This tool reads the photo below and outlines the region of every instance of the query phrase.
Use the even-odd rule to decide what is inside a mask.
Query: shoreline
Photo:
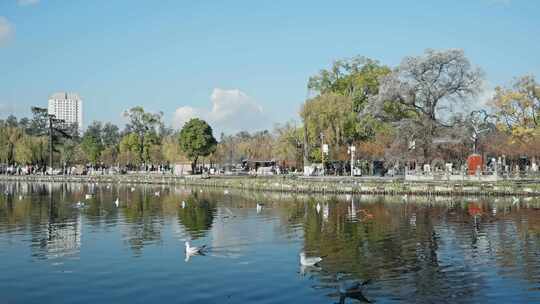
[[[213,176],[209,178],[203,178],[199,176],[184,176],[141,174],[128,174],[124,175],[63,176],[42,176],[38,175],[26,176],[18,176],[0,175],[0,182],[36,182],[59,183],[100,183],[177,185],[252,191],[283,192],[307,194],[361,194],[384,195],[447,196],[525,196],[536,197],[540,196],[540,181],[534,180],[509,180],[488,182],[484,181],[407,181],[402,178],[354,177],[294,177],[282,176],[260,177],[238,176]]]

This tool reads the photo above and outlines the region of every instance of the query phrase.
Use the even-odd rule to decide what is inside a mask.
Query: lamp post
[[[350,145],[348,148],[348,154],[350,154],[351,158],[350,163],[351,177],[355,176],[354,175],[354,160],[356,148],[354,145]]]
[[[321,143],[321,163],[324,164],[324,135],[321,131],[320,135]]]
[[[322,171],[322,175],[324,175],[325,169],[324,163],[325,153],[328,154],[328,145],[324,144],[324,135],[321,131],[320,135],[321,143],[321,159]]]

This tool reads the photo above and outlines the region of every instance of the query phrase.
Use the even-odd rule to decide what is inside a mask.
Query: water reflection
[[[210,199],[201,195],[196,191],[185,200],[187,207],[178,209],[178,219],[180,224],[184,226],[191,239],[196,239],[204,236],[207,231],[211,230],[215,215],[217,211],[216,205],[216,201]]]
[[[267,302],[345,303],[352,301],[392,302],[397,301],[429,303],[450,301],[467,302],[532,302],[540,300],[540,202],[532,198],[516,199],[464,198],[375,197],[367,196],[333,197],[327,196],[310,197],[275,194],[228,192],[186,188],[143,185],[0,183],[0,259],[15,261],[14,266],[3,264],[0,269],[12,279],[47,271],[36,266],[35,262],[51,260],[62,263],[68,258],[80,259],[80,267],[97,267],[85,252],[114,260],[115,264],[107,265],[118,272],[140,272],[139,282],[132,284],[154,284],[154,288],[166,288],[165,279],[196,271],[196,277],[220,288],[211,289],[183,290],[187,302],[198,300],[205,295],[210,303],[234,293],[236,298],[227,298],[231,302],[253,302],[263,291],[237,292],[237,285],[267,286],[274,298],[265,298]],[[185,240],[193,241],[194,246],[209,244],[208,256],[197,258],[190,254],[183,254]],[[309,256],[324,256],[323,261],[316,267],[301,266],[298,255],[302,250]],[[185,268],[166,267],[157,272],[152,270],[164,260],[174,264],[185,259]],[[346,288],[367,280],[372,282],[355,290]],[[164,276],[161,284],[142,275]],[[292,287],[289,293],[279,293],[280,289]],[[24,256],[29,248],[30,263]],[[1,279],[0,283],[9,284],[8,279]],[[153,267],[142,265],[143,260]],[[20,274],[21,267],[29,268]],[[118,276],[115,280],[127,280]]]

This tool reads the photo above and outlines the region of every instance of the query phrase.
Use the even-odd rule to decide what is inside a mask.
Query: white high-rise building
[[[83,123],[82,100],[78,94],[74,93],[62,92],[58,92],[60,93],[55,93],[50,96],[48,102],[48,113],[56,116],[56,118],[65,120],[66,123],[71,124],[76,123],[78,126],[79,132],[82,132]]]

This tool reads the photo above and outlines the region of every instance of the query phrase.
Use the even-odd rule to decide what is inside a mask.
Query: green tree
[[[162,148],[162,154],[166,162],[171,163],[177,163],[186,162],[187,160],[180,148],[178,141],[178,134],[168,136],[163,139]]]
[[[43,136],[48,134],[49,121],[47,109],[35,107],[31,107],[32,114],[32,118],[30,121],[29,128],[25,131],[29,134],[35,136]]]
[[[208,156],[216,150],[217,142],[212,133],[212,128],[204,121],[197,118],[193,118],[184,125],[179,134],[178,141],[179,139],[179,145],[181,149],[192,162],[192,172],[195,173],[197,161],[201,156]]]
[[[119,147],[120,152],[119,157],[120,162],[127,165],[127,164],[136,165],[140,164],[140,158],[138,157],[139,149],[139,139],[136,133],[130,133],[125,135],[120,142]]]
[[[19,163],[24,164],[36,164],[45,165],[48,153],[48,141],[47,137],[43,136],[40,137],[27,135],[23,135],[18,143],[16,147],[16,156],[15,160]]]
[[[335,60],[330,70],[322,70],[316,75],[309,78],[308,85],[308,89],[318,92],[320,95],[332,93],[349,97],[352,103],[352,110],[357,113],[361,111],[367,102],[369,98],[378,94],[379,86],[379,81],[382,76],[388,75],[391,71],[387,66],[382,65],[376,60],[361,56],[357,56],[350,59]]]
[[[103,150],[103,146],[101,143],[99,138],[96,138],[90,135],[85,135],[81,143],[81,147],[85,154],[87,158],[92,164],[97,164],[100,159],[101,153]]]
[[[302,159],[302,146],[303,130],[299,128],[292,122],[287,122],[287,123],[280,125],[279,124],[274,127],[275,141],[273,148],[273,155],[278,159],[287,163],[287,165],[293,165],[297,168],[301,167]]]
[[[153,141],[153,139],[149,140],[145,138],[150,137],[159,137],[159,130],[163,130],[163,124],[162,119],[163,113],[153,113],[145,112],[143,108],[139,106],[129,109],[123,115],[128,118],[129,122],[126,126],[126,133],[132,133],[137,135],[138,139],[137,152],[140,162],[143,162],[148,159],[148,154],[147,152],[145,158],[145,145],[148,149],[148,144]]]
[[[82,139],[81,146],[82,149],[86,155],[86,157],[92,164],[96,164],[100,160],[101,154],[104,148],[102,141],[102,126],[101,122],[94,121],[91,125],[89,125]]]
[[[101,155],[101,159],[104,164],[108,166],[112,166],[116,164],[119,156],[118,150],[117,146],[106,146],[102,152]]]
[[[119,144],[120,140],[120,135],[118,126],[115,125],[109,122],[108,122],[104,124],[102,128],[101,133],[102,142],[105,147],[109,147],[114,146]]]
[[[17,118],[13,115],[9,115],[6,120],[5,123],[8,127],[17,128],[18,126],[18,122]]]
[[[24,133],[21,129],[13,126],[13,120],[11,123],[7,122],[5,124],[0,130],[0,161],[9,164],[13,164],[15,160],[16,156],[16,147]]]
[[[308,90],[317,93],[315,97],[308,99],[303,106],[300,113],[303,121],[305,134],[304,153],[309,156],[304,160],[317,161],[320,157],[321,134],[325,137],[325,143],[329,144],[335,157],[341,153],[345,144],[350,144],[362,140],[370,140],[374,139],[377,131],[384,122],[373,119],[373,115],[364,111],[370,99],[379,94],[380,79],[391,73],[391,69],[375,60],[360,56],[347,59],[336,60],[330,68],[321,70],[318,74],[311,77],[308,82]]]
[[[331,149],[338,149],[353,140],[354,136],[351,136],[351,131],[347,129],[350,128],[352,110],[350,97],[345,96],[334,93],[325,93],[314,98],[307,100],[302,107],[300,113],[307,132],[306,136],[312,150],[321,146],[321,133],[324,137],[324,143],[329,145]]]
[[[78,146],[77,142],[72,139],[66,139],[60,149],[60,160],[62,164],[71,165],[76,159],[76,154]]]

